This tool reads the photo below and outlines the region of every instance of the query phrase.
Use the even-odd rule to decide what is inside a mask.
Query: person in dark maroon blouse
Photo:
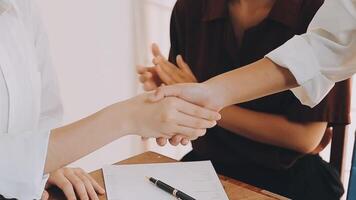
[[[209,130],[206,135],[192,142],[193,149],[182,161],[199,160],[211,160],[219,173],[271,191],[293,199],[339,199],[344,191],[337,172],[329,164],[322,160],[318,154],[329,142],[328,127],[350,123],[350,85],[348,80],[337,84],[325,99],[316,108],[310,108],[302,105],[290,91],[284,92],[226,108],[221,113],[223,117],[218,126]],[[173,84],[187,82],[202,82],[222,73],[253,63],[294,36],[305,33],[311,20],[323,2],[322,0],[244,0],[237,1],[219,0],[178,0],[173,11],[171,21],[171,48],[168,61],[160,53],[157,46],[153,46],[154,61],[155,67],[141,67],[139,71],[145,90],[152,90],[161,84]],[[170,141],[176,145],[178,141]]]

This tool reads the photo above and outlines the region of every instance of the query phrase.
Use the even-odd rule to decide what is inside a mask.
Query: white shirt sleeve
[[[295,77],[300,87],[292,89],[293,92],[302,103],[312,107],[318,104],[328,93],[333,87],[335,83],[349,78],[356,73],[356,0],[327,0],[319,10],[310,25],[306,34],[294,37],[283,45],[265,56],[277,64],[290,70]]]

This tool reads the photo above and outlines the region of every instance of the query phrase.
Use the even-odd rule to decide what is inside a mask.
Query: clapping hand
[[[181,83],[188,83],[197,82],[197,80],[190,68],[188,64],[183,60],[182,56],[178,55],[176,59],[177,66],[166,59],[162,54],[159,48],[156,44],[153,44],[152,47],[153,62],[154,66],[149,67],[143,66],[138,66],[139,81],[143,84],[144,91],[151,91],[156,89],[163,84],[167,85],[171,85]]]

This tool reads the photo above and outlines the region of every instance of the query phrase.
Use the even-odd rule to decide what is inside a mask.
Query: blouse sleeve
[[[285,115],[289,120],[299,122],[328,122],[329,126],[340,125],[346,125],[350,123],[351,101],[351,80],[347,80],[342,82],[336,83],[332,90],[328,94],[318,105],[313,108],[311,108],[300,103],[298,99],[292,95],[288,103],[284,104],[286,105],[285,111],[286,111]]]
[[[270,53],[266,56],[277,64],[290,70],[295,77],[300,87],[291,90],[303,104],[313,107],[321,101],[333,87],[335,82],[341,81],[351,77],[356,71],[356,38],[356,1],[352,0],[326,0],[324,4],[320,9],[311,23],[306,34],[296,36],[280,47]]]

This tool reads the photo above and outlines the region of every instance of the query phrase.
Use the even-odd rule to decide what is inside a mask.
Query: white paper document
[[[185,162],[175,163],[153,164],[125,165],[105,166],[103,172],[108,200],[174,200],[175,198],[157,187],[152,183],[148,181],[146,177],[152,177],[158,179],[175,188],[180,190],[198,200],[229,200],[214,169],[210,161],[203,161],[201,162]]]

